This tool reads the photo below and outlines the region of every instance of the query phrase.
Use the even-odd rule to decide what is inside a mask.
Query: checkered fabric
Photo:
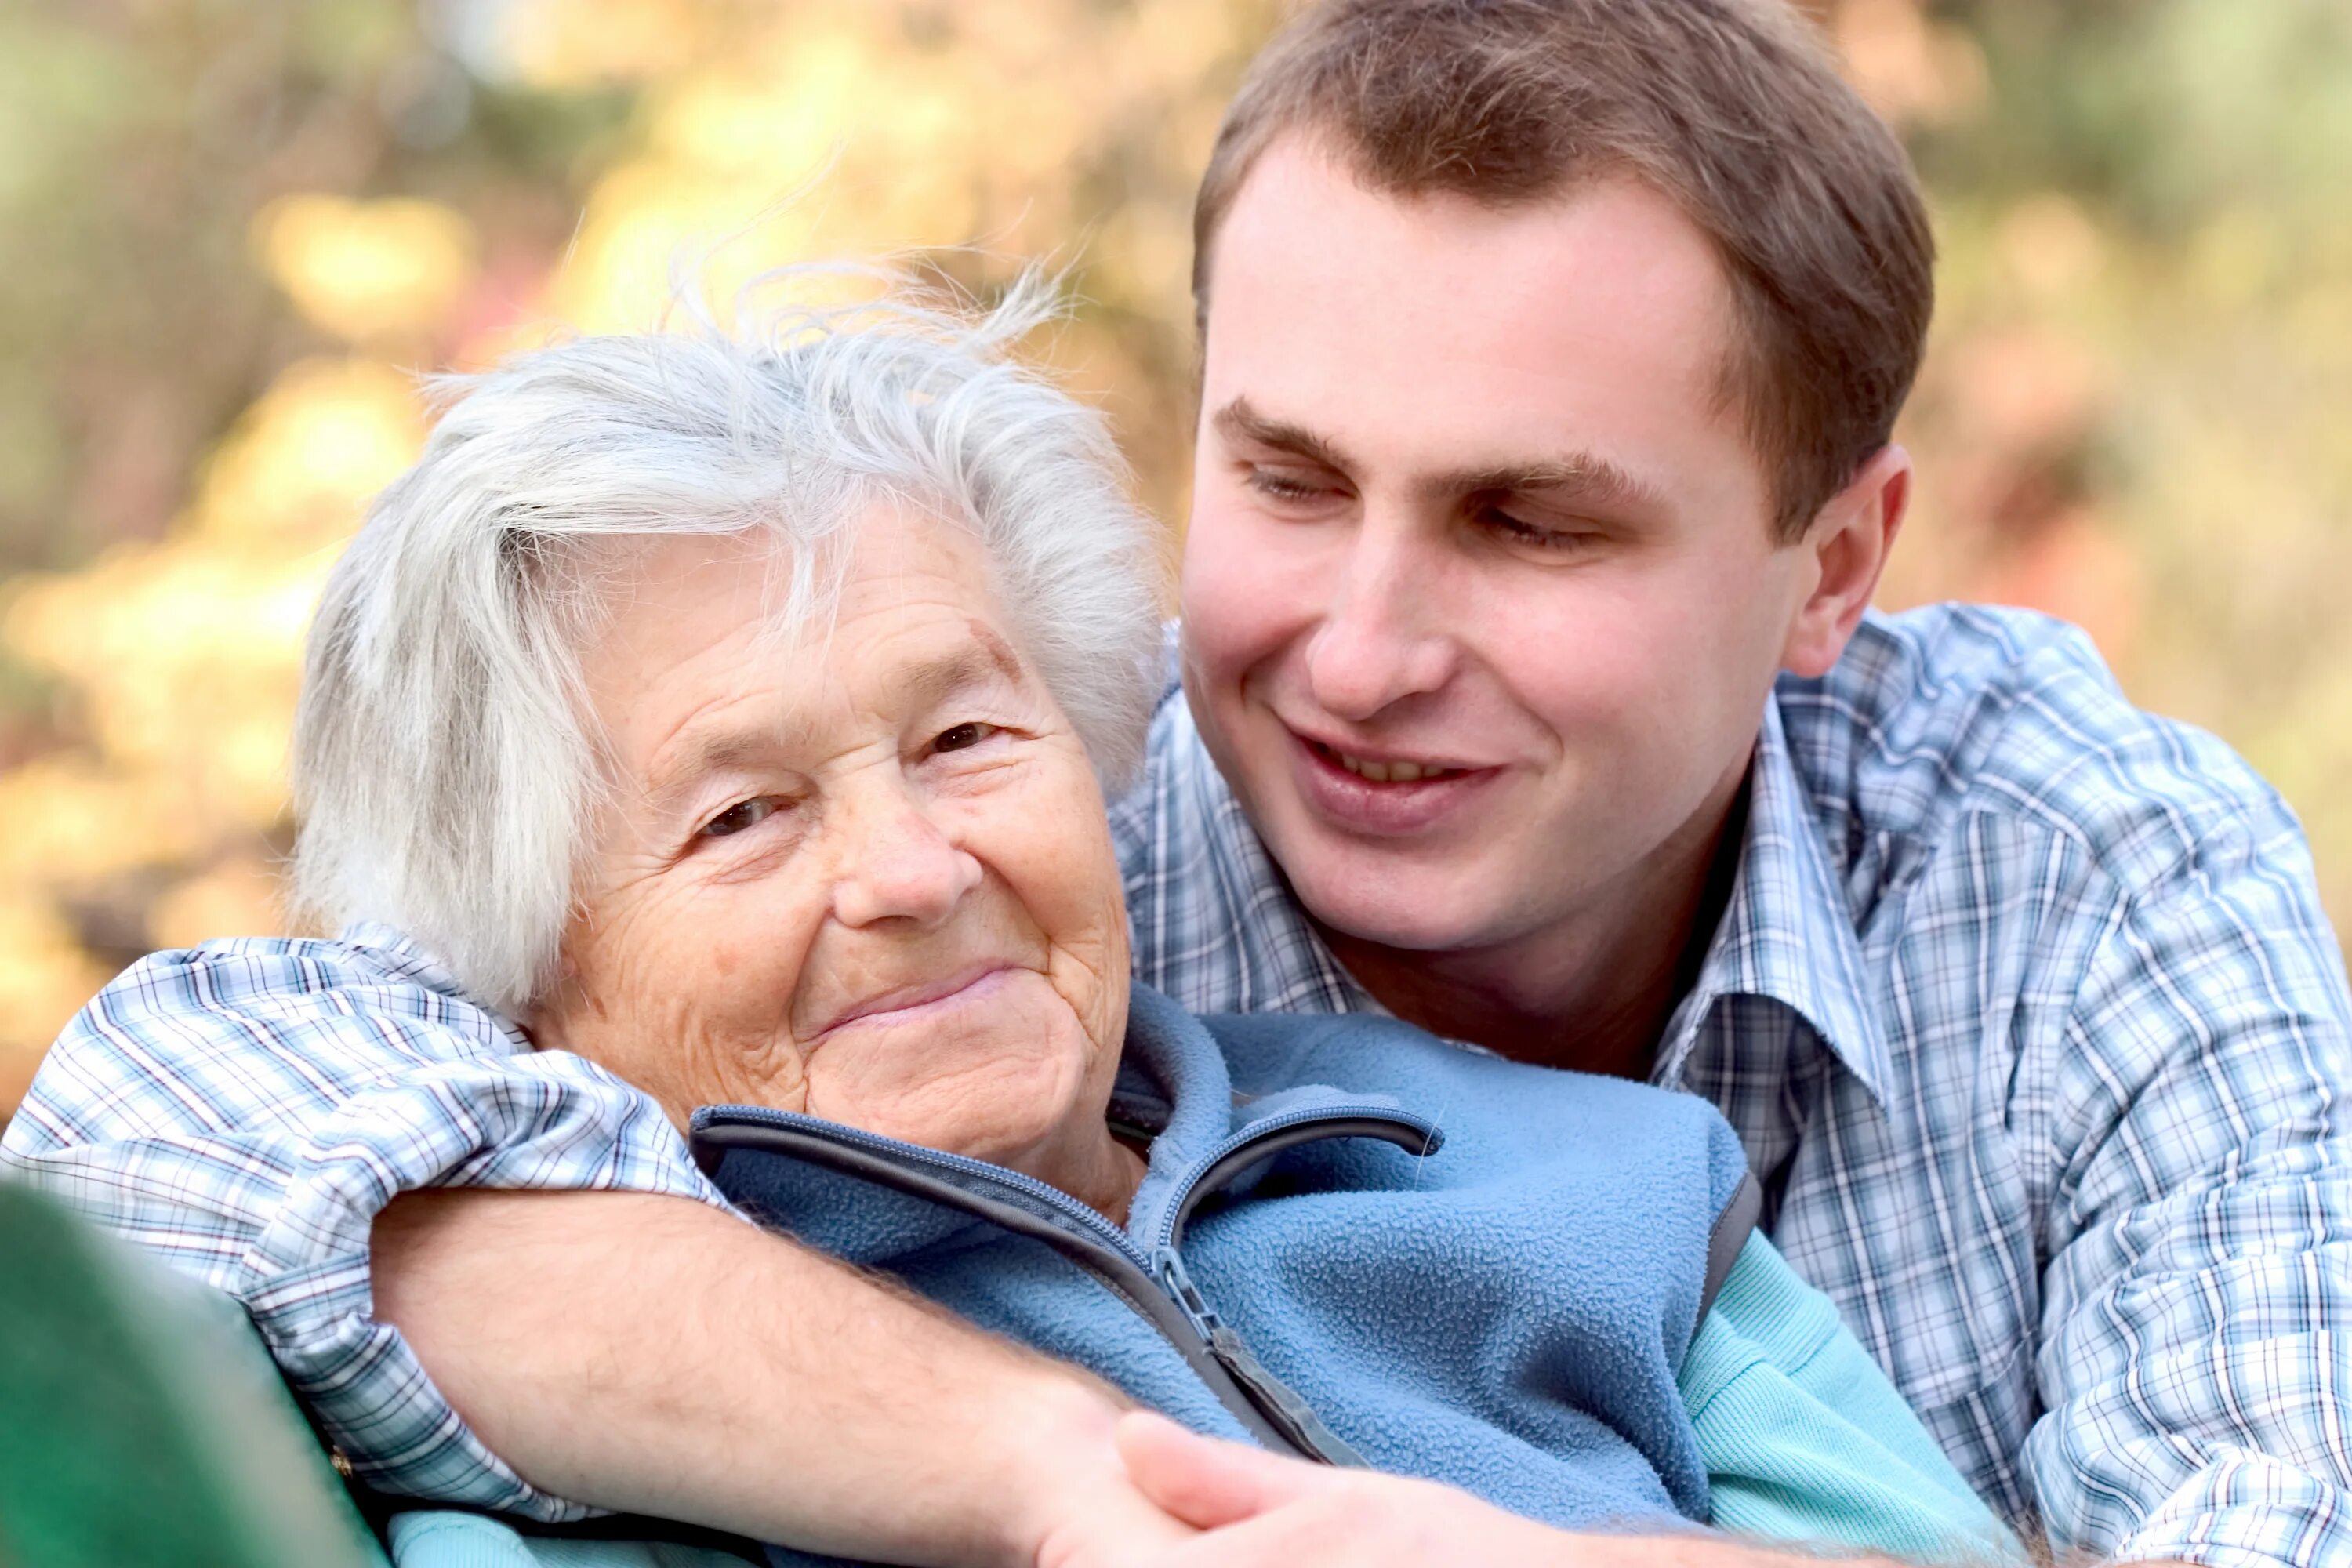
[[[2079,632],[2021,612],[1948,606],[1869,619],[1826,679],[1782,679],[1766,715],[1752,771],[1746,840],[1726,915],[1658,1049],[1654,1079],[1710,1098],[1739,1131],[1769,1194],[1765,1226],[1795,1268],[1829,1294],[1969,1480],[2013,1518],[2038,1519],[2056,1552],[2233,1564],[2352,1563],[2352,1136],[2336,1120],[2338,1087],[2352,1086],[2352,1003],[2300,828],[2277,795],[2216,739],[2133,710]],[[1140,978],[1194,1011],[1376,1009],[1305,919],[1171,692],[1157,715],[1148,778],[1115,809]]]
[[[1723,923],[1659,1047],[1657,1079],[1709,1096],[1737,1126],[1770,1194],[1769,1230],[1796,1267],[1829,1293],[1969,1478],[2013,1515],[2036,1513],[2058,1551],[2232,1564],[2352,1561],[2352,1443],[2338,1391],[2352,1380],[2337,1322],[2352,1325],[2352,1150],[2336,1119],[2336,1085],[2352,1082],[2352,1003],[2299,828],[2279,798],[2216,740],[2132,710],[2079,633],[2018,613],[1946,607],[1870,620],[1828,679],[1782,681],[1762,722],[1741,862]],[[0,1146],[0,1164],[241,1297],[335,1440],[376,1484],[556,1520],[585,1511],[530,1489],[442,1402],[397,1334],[368,1319],[367,1226],[394,1193],[431,1184],[649,1190],[718,1201],[653,1103],[577,1058],[537,1053],[395,931],[362,926],[337,942],[246,939],[149,957],[121,976],[67,1029]],[[1157,715],[1148,776],[1114,811],[1141,977],[1195,1010],[1368,1010],[1378,1005],[1331,959],[1214,771],[1173,691]]]

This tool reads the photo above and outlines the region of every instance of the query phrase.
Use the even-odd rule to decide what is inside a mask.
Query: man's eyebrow
[[[1428,498],[1450,498],[1466,495],[1542,494],[1549,498],[1602,506],[1664,510],[1667,499],[1658,487],[1597,454],[1575,453],[1553,458],[1485,466],[1431,477],[1415,486]]]
[[[1353,465],[1347,457],[1325,438],[1294,422],[1269,417],[1255,408],[1244,395],[1236,395],[1212,416],[1213,426],[1230,440],[1244,441],[1297,455],[1338,472],[1352,472]]]
[[[1432,477],[1414,485],[1424,497],[1446,499],[1473,494],[1547,493],[1554,498],[1600,506],[1643,510],[1664,510],[1667,499],[1660,488],[1596,453],[1578,452],[1549,458],[1481,466]],[[1329,440],[1294,422],[1269,417],[1254,407],[1244,395],[1237,395],[1211,416],[1213,426],[1228,438],[1291,453],[1339,473],[1354,472],[1357,466]]]

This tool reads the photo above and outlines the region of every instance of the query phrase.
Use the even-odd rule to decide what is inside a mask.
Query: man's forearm
[[[488,1445],[537,1487],[587,1504],[687,1521],[835,1554],[906,1563],[1026,1563],[1046,1533],[1083,1509],[1128,1513],[1141,1540],[1169,1528],[1126,1484],[1112,1440],[1118,1398],[1083,1373],[1034,1355],[827,1258],[687,1200],[629,1194],[455,1192],[415,1194],[391,1205],[374,1226],[375,1316],[401,1330],[445,1395]]]

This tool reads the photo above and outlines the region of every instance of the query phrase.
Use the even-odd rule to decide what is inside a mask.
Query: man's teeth
[[[1411,783],[1449,776],[1461,770],[1400,761],[1385,763],[1359,758],[1335,750],[1329,753],[1348,771],[1374,783]]]

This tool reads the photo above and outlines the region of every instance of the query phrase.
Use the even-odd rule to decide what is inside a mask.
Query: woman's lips
[[[812,1047],[840,1030],[854,1026],[892,1026],[917,1021],[988,998],[1009,980],[1014,970],[1010,963],[996,962],[962,970],[944,978],[921,982],[879,993],[849,1006],[809,1037]]]
[[[1502,773],[1500,768],[1354,752],[1291,731],[1293,773],[1302,799],[1315,815],[1343,830],[1382,837],[1402,837],[1437,829],[1467,810]]]

